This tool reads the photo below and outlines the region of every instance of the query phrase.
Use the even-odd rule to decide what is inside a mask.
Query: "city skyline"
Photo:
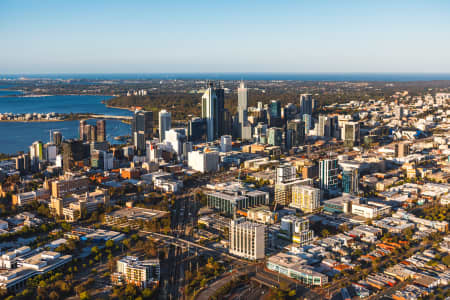
[[[24,73],[127,73],[190,72],[390,72],[446,73],[450,68],[450,59],[447,53],[450,48],[450,42],[445,37],[450,27],[449,14],[449,3],[444,1],[398,1],[394,3],[383,1],[369,4],[352,1],[336,4],[330,1],[318,3],[285,1],[276,5],[267,1],[261,1],[257,4],[249,2],[210,3],[201,1],[190,2],[172,1],[168,3],[134,1],[132,5],[113,1],[43,2],[3,1],[0,5],[0,33],[4,46],[0,59],[0,72],[5,74]]]

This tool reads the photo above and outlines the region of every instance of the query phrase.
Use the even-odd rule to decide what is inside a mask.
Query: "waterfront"
[[[131,111],[106,107],[101,101],[111,98],[104,96],[48,96],[46,97],[4,97],[0,98],[0,112],[3,113],[9,112],[14,113],[31,113],[35,112],[40,113],[52,112],[63,113],[90,113],[114,115],[127,116],[132,115]],[[39,140],[45,143],[49,141],[49,136],[50,130],[56,130],[60,131],[65,139],[78,137],[78,131],[79,121],[73,121],[49,122],[0,122],[0,153],[5,153],[12,154],[21,151],[27,152],[29,147],[34,141]],[[130,135],[130,125],[117,120],[106,120],[107,138],[110,143],[118,143],[114,139],[115,136]],[[88,121],[94,123],[95,120]]]

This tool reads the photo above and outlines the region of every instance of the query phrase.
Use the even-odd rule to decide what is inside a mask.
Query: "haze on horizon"
[[[2,0],[0,4],[0,74],[27,73],[154,73],[177,72],[399,72],[450,73],[450,1],[440,0],[419,1],[409,0],[368,2],[364,1],[232,1],[112,1]]]

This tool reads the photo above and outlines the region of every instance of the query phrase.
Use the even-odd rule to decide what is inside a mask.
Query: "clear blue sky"
[[[353,1],[337,0],[253,1],[215,0],[200,1],[190,0],[155,1],[35,0],[0,0],[0,73],[112,73],[199,72],[450,72],[450,1],[425,0]]]

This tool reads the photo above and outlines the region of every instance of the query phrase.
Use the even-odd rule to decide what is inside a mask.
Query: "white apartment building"
[[[186,132],[184,128],[173,128],[165,132],[165,144],[169,145],[172,149],[179,156],[177,157],[181,157],[183,150],[183,144],[186,140]]]
[[[290,204],[291,207],[299,209],[306,213],[310,213],[316,210],[320,205],[320,189],[305,185],[294,185],[292,188],[292,201]]]
[[[250,260],[254,260],[263,259],[265,255],[266,240],[267,234],[265,225],[256,223],[249,222],[244,218],[239,218],[231,221],[230,228],[230,245],[229,252],[234,255],[245,258]]]
[[[202,173],[215,172],[219,169],[219,153],[216,151],[207,152],[197,151],[192,151],[188,153],[188,166],[193,169]]]
[[[121,285],[126,283],[135,285],[141,288],[145,288],[154,283],[158,283],[160,279],[160,263],[158,259],[153,259],[141,261],[136,257],[132,256],[127,256],[117,261],[117,268],[116,272],[111,275],[112,282],[116,285]]]

